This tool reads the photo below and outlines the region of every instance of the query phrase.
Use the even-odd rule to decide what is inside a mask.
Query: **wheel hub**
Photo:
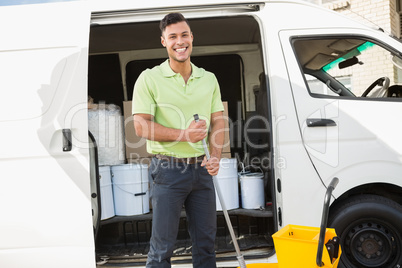
[[[388,263],[390,261],[395,249],[394,240],[393,236],[390,231],[380,224],[368,223],[363,223],[351,228],[345,238],[345,248],[348,248],[349,256],[353,263],[359,265],[363,265],[366,267],[378,267]]]

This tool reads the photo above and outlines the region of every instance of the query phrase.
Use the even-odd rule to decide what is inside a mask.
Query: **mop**
[[[240,265],[240,268],[246,268],[246,266],[244,258],[240,251],[240,249],[235,235],[233,229],[224,201],[218,182],[216,176],[213,176],[213,183],[220,202],[221,204],[222,210],[227,224],[230,234],[232,240],[236,251],[238,261]],[[209,160],[210,156],[208,148],[205,139],[202,140],[203,147],[207,160]],[[194,118],[197,123],[199,120],[198,114],[195,114]]]

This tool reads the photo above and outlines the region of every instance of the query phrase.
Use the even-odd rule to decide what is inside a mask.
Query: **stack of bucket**
[[[116,216],[129,216],[149,213],[149,195],[148,172],[148,166],[144,164],[121,164],[123,165],[107,166],[99,166],[99,180],[100,186],[101,206],[102,210],[101,215],[101,220],[107,219]]]
[[[237,160],[234,158],[222,158],[220,162],[220,168],[216,178],[222,193],[223,199],[228,210],[239,208],[239,182],[240,180],[241,198],[241,207],[245,209],[260,209],[265,207],[264,184],[264,177],[262,172],[256,172],[252,173],[243,171],[238,174],[237,167]],[[217,194],[216,196],[216,203],[217,211],[222,211],[222,207]]]
[[[121,164],[123,165],[105,166],[99,167],[101,199],[101,208],[102,206],[101,220],[107,219],[116,216],[128,216],[144,214],[150,212],[149,203],[149,190],[148,167],[146,164]],[[219,172],[216,177],[222,193],[223,199],[228,210],[239,208],[239,181],[241,192],[241,207],[245,209],[260,209],[265,207],[264,186],[263,173],[255,172],[256,173],[244,172],[237,173],[237,160],[234,158],[222,158],[220,162],[220,167]],[[216,211],[222,211],[222,206],[216,194]]]

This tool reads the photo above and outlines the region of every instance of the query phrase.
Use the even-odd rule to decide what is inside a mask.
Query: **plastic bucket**
[[[128,216],[149,213],[149,195],[148,172],[148,166],[143,164],[127,164],[123,165],[111,166],[114,198],[115,214],[119,216]]]
[[[257,209],[265,207],[264,186],[263,173],[247,173],[243,174],[240,174],[240,184],[241,192],[242,208],[247,209]]]
[[[318,267],[316,264],[316,259],[318,244],[320,229],[319,227],[313,227],[293,225],[288,224],[272,236],[274,241],[279,267],[279,268],[294,267]],[[331,239],[336,236],[335,229],[327,228],[325,234],[324,247],[322,259],[325,268],[333,268],[337,267],[341,253],[341,249],[339,249],[339,255],[337,259],[331,260],[325,246],[329,239]]]
[[[235,158],[222,158],[220,161],[220,168],[218,173],[216,176],[217,182],[221,191],[225,205],[227,210],[239,208],[239,197],[238,184],[237,161]],[[222,211],[222,207],[217,194],[216,195],[216,207],[217,211]]]
[[[100,188],[101,210],[101,220],[107,219],[115,216],[114,204],[111,177],[111,173],[110,166],[100,166],[99,169],[99,184]]]

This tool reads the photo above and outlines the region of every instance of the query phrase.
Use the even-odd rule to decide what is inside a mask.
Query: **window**
[[[305,78],[310,94],[317,97],[321,96],[336,97],[364,97],[377,98],[402,97],[402,86],[395,84],[399,81],[397,67],[402,65],[396,62],[402,62],[402,59],[397,58],[392,52],[379,45],[368,40],[360,39],[332,37],[334,38],[318,39],[309,38],[303,39],[298,39],[293,41],[294,49]]]

